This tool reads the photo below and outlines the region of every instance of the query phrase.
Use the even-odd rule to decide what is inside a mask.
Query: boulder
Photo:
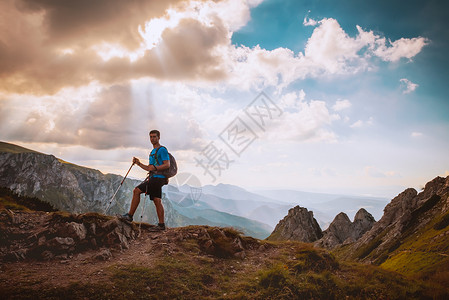
[[[87,230],[83,223],[82,224],[74,222],[69,222],[71,223],[65,223],[58,227],[57,234],[60,236],[69,237],[77,241],[80,241],[85,239],[87,234]]]

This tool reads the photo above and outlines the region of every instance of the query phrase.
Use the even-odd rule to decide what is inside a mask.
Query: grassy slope
[[[110,275],[105,282],[93,282],[89,283],[73,282],[64,287],[52,287],[44,282],[38,283],[38,288],[31,283],[0,288],[3,295],[8,298],[23,299],[41,298],[74,299],[92,298],[99,299],[197,299],[407,299],[429,299],[435,296],[443,297],[443,291],[428,288],[421,282],[407,279],[395,273],[384,270],[378,267],[344,263],[340,263],[327,251],[315,249],[311,245],[294,242],[268,244],[277,251],[266,251],[267,255],[262,258],[250,257],[243,260],[237,259],[222,258],[201,254],[197,240],[191,239],[179,244],[179,251],[165,253],[158,257],[157,262],[151,266],[117,263],[106,270]]]
[[[403,233],[385,247],[384,251],[375,255],[373,250],[379,246],[383,241],[385,235],[389,232],[390,228],[387,228],[373,239],[355,252],[351,253],[350,245],[335,249],[334,253],[339,257],[345,257],[350,260],[353,259],[357,260],[367,257],[372,259],[384,269],[400,273],[409,278],[414,278],[423,280],[436,287],[440,288],[449,286],[449,212],[443,213],[449,194],[439,196],[433,196],[428,200],[419,208],[412,213],[412,219],[405,225]],[[424,219],[429,221],[424,227],[419,228]]]
[[[12,144],[0,141],[0,152],[5,152],[18,154],[19,153],[39,153],[39,152],[22,147]]]
[[[432,279],[449,287],[449,213],[447,213],[435,218],[417,233],[406,238],[401,244],[389,257],[381,266],[386,269],[396,271],[408,275],[420,278],[428,279]]]

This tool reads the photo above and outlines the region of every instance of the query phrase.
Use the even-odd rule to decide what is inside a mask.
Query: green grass
[[[383,241],[383,239],[388,232],[389,231],[385,231],[372,240],[367,244],[357,250],[353,256],[354,258],[359,259],[363,259],[365,258],[373,252],[373,250],[377,248]]]
[[[409,275],[415,275],[421,273],[427,273],[435,269],[435,265],[443,263],[448,260],[448,258],[438,253],[424,252],[414,250],[412,251],[403,251],[399,252],[390,258],[385,262],[381,266],[386,269],[391,270],[397,271],[404,274]]]
[[[423,280],[434,288],[430,289],[435,291],[435,297],[439,297],[440,290],[449,287],[449,252],[449,228],[448,224],[449,212],[433,218],[430,222],[413,234],[407,236],[395,250],[391,252],[385,260],[380,266],[385,269],[398,272],[412,278]],[[440,199],[436,197],[431,197],[427,202],[426,208],[434,206]]]
[[[428,273],[443,271],[440,267],[449,261],[449,227],[446,226],[442,228],[441,223],[446,222],[447,214],[433,220],[423,228],[418,231],[417,234],[410,236],[404,240],[401,244],[389,257],[381,266],[386,269],[396,271],[408,275],[415,275],[420,274],[424,276]]]
[[[0,152],[13,153],[13,154],[26,153],[39,153],[39,152],[22,147],[12,144],[0,141]]]

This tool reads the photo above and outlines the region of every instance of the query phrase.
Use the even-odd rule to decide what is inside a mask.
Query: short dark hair
[[[151,135],[151,134],[155,134],[159,137],[157,138],[160,138],[160,132],[157,130],[152,130],[148,133]]]

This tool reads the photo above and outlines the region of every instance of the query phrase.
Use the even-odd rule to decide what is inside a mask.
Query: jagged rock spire
[[[313,216],[313,212],[311,210],[310,212],[305,208],[298,206],[290,209],[287,216],[282,220],[278,223],[271,235],[266,240],[293,240],[305,242],[314,242],[322,237],[322,232],[316,220]]]
[[[343,212],[337,215],[327,229],[323,233],[323,238],[322,238],[314,244],[320,247],[331,249],[341,244],[344,244],[356,241],[366,232],[371,229],[375,222],[374,217],[363,208],[361,208],[356,214],[352,223],[347,215]]]

